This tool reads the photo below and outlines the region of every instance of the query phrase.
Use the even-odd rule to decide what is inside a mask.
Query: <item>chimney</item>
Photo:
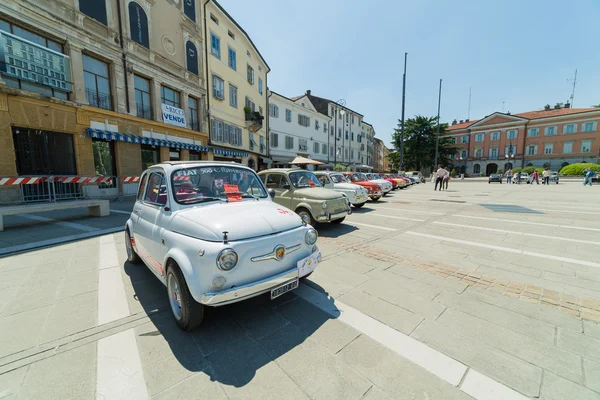
[[[457,124],[457,120],[455,118],[452,122],[452,125],[456,125]]]
[[[309,96],[311,95],[311,90],[306,90],[306,95]]]
[[[552,107],[548,104],[547,103],[544,107],[545,112],[546,111],[549,111],[551,108]]]
[[[555,110],[562,108],[561,107],[559,103],[557,103],[554,107]]]
[[[507,115],[511,115],[510,110],[509,112],[508,110]]]
[[[466,118],[465,122],[469,122],[471,120],[467,119]]]
[[[459,123],[461,124],[465,121],[462,120],[460,120]]]
[[[568,101],[566,104],[565,102],[564,108],[570,108],[570,104]]]

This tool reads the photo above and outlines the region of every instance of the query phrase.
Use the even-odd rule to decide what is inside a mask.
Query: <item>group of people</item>
[[[436,166],[438,167],[435,173],[434,172],[435,180],[435,186],[434,190],[438,190],[438,183],[440,188],[439,190],[446,190],[448,189],[448,185],[450,178],[450,172],[449,172],[447,167],[442,169],[441,165]]]
[[[513,173],[512,169],[508,169],[504,175],[507,184],[513,183],[520,184],[522,175],[520,171],[516,173],[515,179],[513,182]],[[550,177],[552,172],[546,167],[542,173],[542,184],[549,184]],[[539,175],[537,171],[534,171],[529,177],[529,183],[533,184],[535,181],[539,186]]]

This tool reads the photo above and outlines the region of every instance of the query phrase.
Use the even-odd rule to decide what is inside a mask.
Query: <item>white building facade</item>
[[[318,112],[310,100],[305,97],[291,99],[270,90],[268,111],[269,125],[269,152],[273,167],[285,167],[297,156],[307,157],[324,163],[328,162],[331,142],[330,133],[331,118]]]

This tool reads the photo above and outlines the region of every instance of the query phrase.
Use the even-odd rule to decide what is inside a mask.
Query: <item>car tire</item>
[[[169,303],[171,307],[173,316],[178,326],[185,331],[190,331],[198,327],[202,322],[204,315],[204,305],[196,302],[189,291],[188,286],[182,273],[176,262],[170,261],[168,265],[166,277],[167,283],[167,291],[169,298]],[[176,309],[179,305],[179,314]]]
[[[130,234],[128,227],[125,232],[125,242],[127,253],[127,261],[133,264],[138,264],[142,261],[141,260],[139,256],[134,249]]]
[[[345,217],[331,221],[332,224],[341,224],[345,219]]]
[[[381,197],[379,196],[375,196],[370,199],[374,202],[377,202]]]
[[[356,204],[352,205],[356,208],[362,208],[366,203],[366,202],[364,203]]]
[[[308,210],[304,208],[299,208],[296,212],[302,219],[303,221],[312,226],[316,225],[315,224],[315,221],[311,214]]]
[[[306,280],[314,271],[311,271],[311,272],[304,276],[299,278],[301,282]]]

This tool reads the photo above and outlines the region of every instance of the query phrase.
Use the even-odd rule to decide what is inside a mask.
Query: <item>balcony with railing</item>
[[[245,116],[245,124],[247,129],[252,132],[256,132],[262,128],[263,124],[264,117],[260,113],[255,111],[252,111],[247,107],[244,108]]]
[[[108,110],[113,110],[112,106],[112,102],[110,94],[102,93],[92,89],[86,89],[86,98],[88,102],[91,106]]]
[[[137,104],[136,107],[137,113],[137,117],[143,118],[146,119],[152,119],[152,110],[150,106],[146,106],[141,104]]]

